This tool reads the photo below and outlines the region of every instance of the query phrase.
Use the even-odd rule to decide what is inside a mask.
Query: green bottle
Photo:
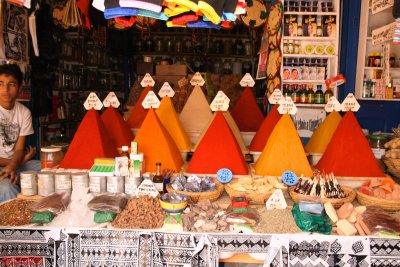
[[[325,103],[324,94],[322,90],[322,85],[317,85],[317,91],[315,93],[315,103],[318,104],[323,104]]]

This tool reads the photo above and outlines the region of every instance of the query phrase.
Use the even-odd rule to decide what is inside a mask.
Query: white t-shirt
[[[32,123],[32,119],[31,115],[30,110],[20,103],[16,102],[14,108],[11,110],[7,110],[0,106],[0,157],[7,158],[12,158],[15,149],[15,145],[17,140],[19,136],[26,136],[34,133]]]

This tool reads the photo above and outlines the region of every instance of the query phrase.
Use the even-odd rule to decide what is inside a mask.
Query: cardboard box
[[[156,68],[156,75],[163,75],[186,76],[187,74],[187,66],[183,64],[179,65],[157,65]]]
[[[148,74],[153,75],[154,73],[154,64],[150,62],[139,62],[141,63],[136,63],[136,74],[139,75],[145,75],[146,73],[150,73]]]
[[[157,76],[153,76],[153,78],[156,82],[160,82],[162,85],[164,82],[168,82],[172,88],[173,88],[178,85],[178,81],[184,77],[184,75],[155,75]]]

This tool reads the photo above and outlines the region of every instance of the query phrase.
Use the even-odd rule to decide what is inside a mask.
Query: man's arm
[[[0,180],[5,178],[9,178],[10,179],[12,183],[17,184],[17,180],[16,171],[18,169],[22,162],[24,158],[25,152],[24,154],[24,149],[26,140],[26,136],[19,136],[16,143],[14,152],[13,156],[10,161],[0,172]]]

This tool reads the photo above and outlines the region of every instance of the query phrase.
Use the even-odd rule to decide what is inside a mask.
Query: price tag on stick
[[[96,94],[97,93],[91,92],[84,103],[84,106],[86,110],[94,109],[97,110],[101,110],[103,106],[102,102],[101,101]]]
[[[284,97],[280,89],[275,89],[268,99],[269,103],[272,104],[277,104],[281,103],[281,102],[284,98]]]
[[[165,82],[161,88],[158,93],[158,94],[162,99],[165,96],[167,96],[171,98],[175,95],[175,92],[174,91],[168,82]]]
[[[267,210],[280,209],[286,209],[287,205],[283,193],[281,189],[276,189],[266,202],[266,206]]]
[[[288,186],[292,186],[297,184],[298,182],[298,178],[296,174],[294,172],[290,171],[285,171],[282,175],[282,182],[286,184]]]
[[[103,103],[104,107],[107,107],[112,106],[114,108],[118,108],[120,105],[120,103],[115,93],[114,92],[110,92],[104,100]]]
[[[291,97],[285,97],[281,102],[279,107],[278,108],[278,112],[281,114],[288,114],[293,115],[297,113],[297,108],[295,104],[293,102]]]
[[[341,106],[340,102],[335,98],[337,97],[331,96],[329,99],[328,103],[326,104],[325,109],[326,112],[341,111]]]
[[[142,183],[140,185],[137,190],[137,195],[141,196],[142,195],[148,195],[154,198],[158,196],[159,194],[159,193],[152,181],[149,179],[144,179]]]
[[[149,73],[146,73],[146,74],[142,80],[141,82],[141,86],[144,87],[151,86],[149,87],[154,87],[155,83],[154,79],[153,79]]]
[[[342,111],[347,112],[347,111],[351,111],[355,112],[359,110],[360,106],[355,97],[352,93],[349,93],[345,99],[342,103],[341,105],[342,109]]]
[[[255,83],[255,82],[250,73],[246,73],[240,82],[240,85],[243,87],[254,87]]]
[[[232,173],[229,169],[225,168],[222,168],[218,170],[217,175],[217,179],[222,183],[227,183],[231,181],[232,179]]]
[[[211,110],[214,111],[227,111],[229,107],[230,99],[222,92],[224,91],[218,91],[217,95],[215,97],[210,105]]]
[[[149,91],[145,98],[144,99],[142,103],[142,106],[146,109],[154,108],[158,108],[160,106],[160,102],[156,95],[153,91]]]
[[[202,86],[205,84],[205,81],[199,72],[196,72],[190,81],[191,85],[193,86],[197,85]]]

